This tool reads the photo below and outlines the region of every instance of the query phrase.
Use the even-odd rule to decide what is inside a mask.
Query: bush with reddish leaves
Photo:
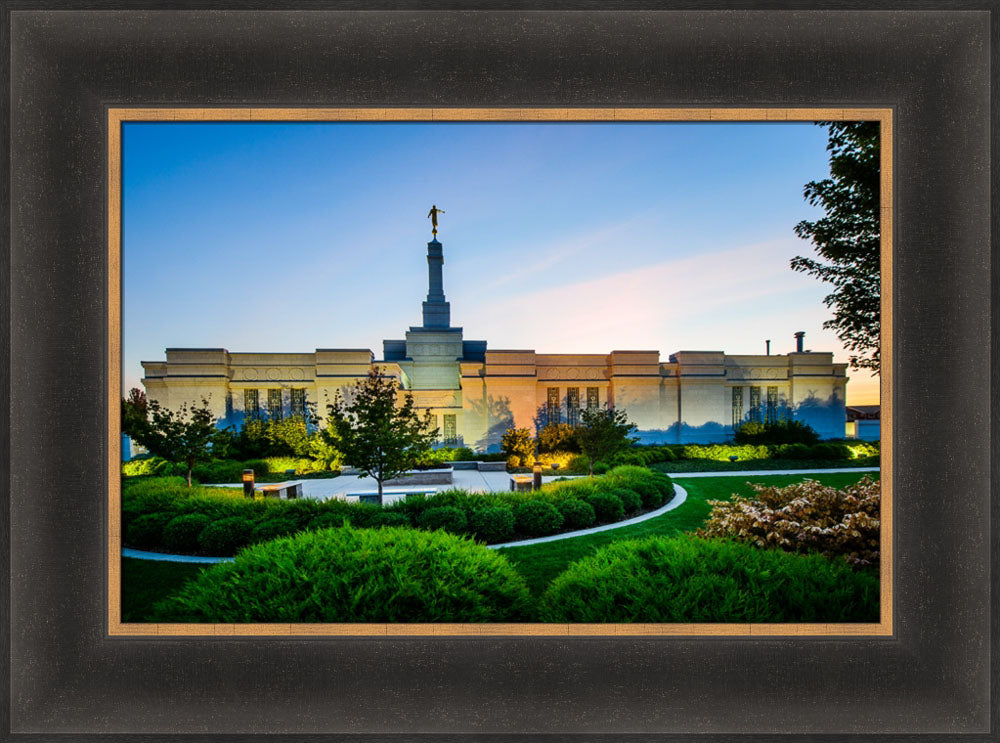
[[[851,565],[861,568],[877,567],[880,559],[880,482],[866,476],[854,485],[839,490],[809,479],[786,487],[763,486],[750,483],[757,494],[753,497],[734,496],[730,501],[706,501],[713,509],[703,528],[696,533],[700,536],[728,538],[766,548],[775,548],[793,552],[818,552],[829,557],[843,556]]]

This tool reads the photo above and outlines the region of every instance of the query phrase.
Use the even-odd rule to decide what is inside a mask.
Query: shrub
[[[469,518],[469,529],[478,538],[487,543],[500,543],[506,541],[512,537],[514,533],[515,519],[513,511],[510,507],[503,505],[478,509],[472,512]]]
[[[218,459],[196,465],[193,469],[193,478],[201,483],[236,483],[241,482],[243,463],[233,460],[216,460]]]
[[[161,546],[164,526],[174,517],[172,513],[152,513],[139,516],[128,523],[125,532],[125,543],[135,548],[157,548]]]
[[[866,476],[856,484],[840,490],[809,480],[781,488],[750,483],[756,493],[754,497],[735,496],[729,501],[706,501],[713,509],[698,536],[731,538],[760,547],[770,547],[793,552],[817,551],[830,557],[843,556],[854,566],[878,566],[880,553],[880,483]]]
[[[314,531],[329,528],[334,528],[344,526],[350,519],[349,515],[342,512],[330,511],[326,511],[315,516],[308,524],[308,529]]]
[[[765,423],[759,422],[747,422],[737,428],[734,435],[734,441],[738,444],[785,444],[800,443],[811,446],[819,441],[819,435],[812,427],[803,422],[795,420],[779,420]]]
[[[607,474],[608,482],[617,487],[623,487],[637,492],[641,499],[642,506],[646,508],[658,508],[667,496],[673,497],[673,486],[669,476],[662,473],[654,472],[646,467],[626,466],[616,467]],[[626,503],[626,512],[628,507]]]
[[[540,454],[536,461],[546,467],[551,467],[555,464],[559,470],[564,470],[570,468],[572,463],[581,459],[583,455],[574,454],[570,452],[562,451],[557,451]],[[587,472],[587,464],[585,460],[583,466],[579,471]]]
[[[516,506],[514,513],[517,532],[529,536],[545,536],[555,533],[563,525],[563,516],[555,506],[548,502],[541,500],[528,500]]]
[[[420,516],[419,523],[422,528],[429,530],[436,530],[441,529],[454,534],[460,534],[466,531],[468,522],[466,514],[462,509],[452,506],[440,506],[426,509]]]
[[[182,466],[154,456],[135,459],[122,463],[122,473],[124,477],[180,475]]]
[[[593,467],[593,475],[601,475],[605,474],[609,471],[610,467],[608,464],[602,461],[595,461]]]
[[[615,494],[608,492],[596,492],[586,497],[586,501],[594,509],[597,523],[613,523],[622,520],[624,516],[624,508],[622,500]]]
[[[811,447],[801,443],[795,443],[778,446],[776,450],[776,455],[781,458],[798,460],[807,459],[812,456],[812,452]]]
[[[199,545],[202,551],[210,555],[229,556],[234,554],[251,542],[251,536],[254,530],[253,523],[247,519],[237,516],[214,521],[205,526],[198,538]]]
[[[515,469],[521,466],[521,457],[516,455],[511,455],[506,460],[508,469],[511,470]]]
[[[248,623],[253,622],[511,622],[527,620],[530,597],[524,580],[497,551],[448,534],[397,528],[366,530],[344,528],[302,534],[251,547],[240,553],[233,562],[215,565],[154,609],[154,621]]]
[[[398,511],[382,511],[373,515],[366,525],[370,528],[389,527],[412,527],[412,522],[410,518],[405,512]]]
[[[616,488],[613,492],[621,501],[623,505],[624,514],[631,514],[637,512],[640,508],[642,504],[642,499],[639,493],[634,490],[626,488]]]
[[[540,601],[539,615],[542,622],[870,622],[878,620],[879,584],[874,572],[856,572],[842,561],[832,562],[817,555],[798,555],[762,550],[736,543],[683,537],[671,539],[658,537],[614,543],[575,563],[554,580]]]
[[[549,423],[538,432],[538,448],[540,453],[552,453],[556,452],[579,453],[580,449],[577,439],[577,428],[566,423]]]
[[[765,445],[699,445],[693,444],[682,447],[681,459],[706,459],[718,461],[729,461],[732,456],[736,456],[740,460],[769,459],[771,450]]]
[[[594,508],[588,503],[582,500],[575,498],[569,498],[557,502],[556,506],[562,515],[564,520],[564,526],[571,529],[583,529],[592,526],[596,520],[596,516]]]
[[[164,546],[170,551],[187,554],[196,552],[200,547],[198,538],[203,529],[212,521],[210,516],[200,513],[189,513],[173,517],[164,527],[162,538]]]
[[[299,520],[278,516],[260,522],[252,530],[251,543],[258,543],[267,542],[278,538],[291,535],[301,530]],[[326,528],[334,525],[339,526],[343,524],[342,516],[341,521],[334,524],[332,519],[323,520],[317,523],[316,527],[312,526],[313,521],[309,522],[308,528]],[[317,516],[316,519],[322,519],[324,516]],[[332,514],[324,514],[328,517]]]
[[[516,457],[520,460],[534,454],[534,443],[530,431],[526,428],[508,428],[501,437],[501,448],[508,458]]]
[[[843,444],[835,443],[820,443],[811,447],[811,453],[813,458],[817,459],[840,460],[847,460],[851,458],[851,453],[849,448]]]

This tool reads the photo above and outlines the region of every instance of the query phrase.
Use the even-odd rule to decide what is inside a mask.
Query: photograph
[[[120,427],[120,479],[112,484],[111,564],[120,559],[120,585],[111,587],[111,623],[131,626],[184,625],[491,625],[571,634],[584,624],[655,630],[801,625],[816,634],[891,633],[881,483],[881,371],[885,118],[678,120],[426,120],[323,120],[319,113],[245,121],[164,111],[139,117],[123,109],[109,159],[120,198],[110,202],[110,221],[120,229],[120,329]]]

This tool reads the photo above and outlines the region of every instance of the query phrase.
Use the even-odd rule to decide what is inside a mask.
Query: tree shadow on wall
[[[472,400],[470,407],[471,413],[466,413],[466,417],[475,417],[485,422],[485,433],[475,444],[475,449],[489,453],[499,452],[501,448],[501,439],[505,431],[514,426],[514,417],[510,405],[510,397],[495,397],[491,395],[485,400]]]

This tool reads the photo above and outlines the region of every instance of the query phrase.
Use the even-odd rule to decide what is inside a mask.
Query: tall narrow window
[[[256,389],[244,389],[244,412],[247,419],[255,419],[259,417],[260,410],[259,405],[259,391]]]
[[[767,386],[766,413],[766,419],[768,423],[774,423],[777,419],[778,395],[778,386]]]
[[[579,388],[567,388],[567,421],[571,426],[575,426],[579,425],[579,417],[580,401]]]
[[[290,405],[290,412],[293,417],[300,417],[304,418],[306,413],[305,396],[306,390],[302,388],[294,388],[291,390]]]
[[[275,420],[280,420],[282,417],[282,397],[280,388],[276,389],[268,389],[268,413],[271,418]]]
[[[595,409],[599,407],[599,387],[587,387],[587,409]]]
[[[452,414],[446,414],[443,416],[444,420],[444,443],[447,445],[453,445],[457,443],[457,432],[456,415]]]
[[[556,424],[560,422],[560,400],[558,388],[547,388],[547,406],[546,410],[547,416],[547,423],[552,424]]]
[[[442,432],[439,423],[439,417],[436,415],[429,415],[430,425],[430,431],[435,431],[435,440],[440,441],[442,437]]]
[[[750,420],[756,422],[761,422],[761,387],[750,387]]]
[[[734,430],[742,424],[743,420],[743,410],[744,400],[742,387],[732,387],[732,425]]]

